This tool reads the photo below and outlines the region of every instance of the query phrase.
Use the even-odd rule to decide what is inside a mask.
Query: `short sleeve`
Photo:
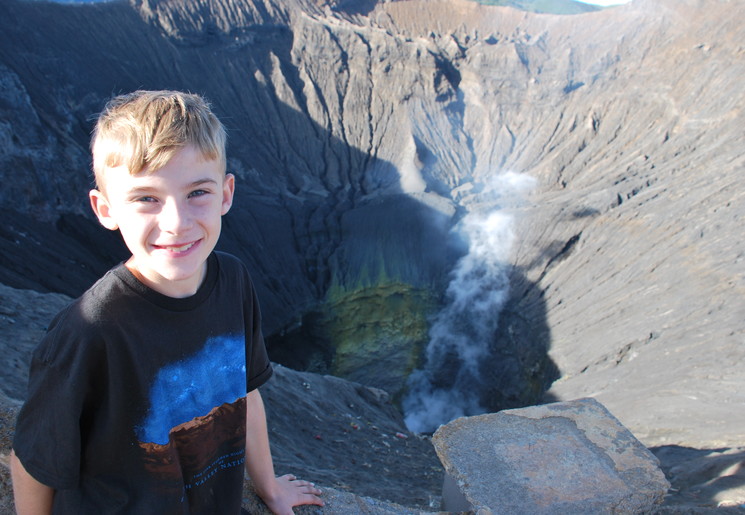
[[[58,316],[49,332],[32,355],[27,398],[18,416],[13,445],[15,453],[28,472],[37,480],[55,489],[75,488],[79,481],[81,446],[81,423],[83,408],[88,399],[90,379],[86,372],[93,364],[85,346],[68,338],[69,332],[61,330]]]

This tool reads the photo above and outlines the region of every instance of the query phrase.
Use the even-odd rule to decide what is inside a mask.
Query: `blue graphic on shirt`
[[[242,334],[238,336],[218,337],[209,339],[202,350],[194,356],[167,366],[159,371],[150,390],[150,408],[144,421],[136,430],[138,439],[144,443],[168,444],[169,432],[172,428],[189,421],[196,417],[207,415],[212,409],[225,403],[231,403],[246,394],[245,340]]]

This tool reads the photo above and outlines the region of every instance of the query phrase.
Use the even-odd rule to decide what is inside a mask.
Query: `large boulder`
[[[444,494],[444,509],[451,511],[469,509],[486,514],[547,514],[562,513],[585,514],[631,514],[652,512],[662,501],[670,485],[660,469],[658,460],[598,402],[590,398],[458,419],[438,429],[433,438],[435,447],[451,481],[460,488],[461,497],[449,491]]]

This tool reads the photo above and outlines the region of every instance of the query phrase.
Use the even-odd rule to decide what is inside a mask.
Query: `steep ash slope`
[[[470,214],[504,208],[510,199],[489,195],[491,178],[508,171],[529,175],[538,181],[526,203],[513,208],[515,243],[509,255],[510,295],[480,372],[487,380],[479,402],[492,409],[534,402],[557,374],[562,375],[549,394],[562,398],[594,394],[648,443],[726,444],[742,440],[743,373],[735,365],[743,359],[741,188],[735,179],[743,167],[743,33],[741,4],[716,0],[637,0],[622,8],[570,17],[532,14],[456,0],[416,0],[393,2],[160,1],[69,6],[3,0],[0,30],[0,168],[6,187],[0,194],[7,210],[2,238],[1,280],[13,286],[76,293],[120,253],[85,216],[88,119],[112,92],[171,86],[206,93],[230,129],[229,167],[238,178],[238,202],[225,221],[224,248],[240,255],[250,266],[260,289],[268,335],[277,355],[296,366],[337,373],[398,393],[427,341],[430,318],[440,307],[451,267],[469,248],[449,229]],[[27,265],[43,270],[66,269],[63,275],[31,273]],[[79,241],[92,251],[84,254],[72,251]]]
[[[517,258],[527,277],[537,281],[545,298],[552,339],[550,354],[562,371],[562,379],[550,392],[562,398],[593,395],[606,404],[647,443],[682,443],[715,446],[742,441],[743,371],[743,281],[742,242],[737,236],[742,228],[742,185],[745,95],[737,83],[745,71],[742,42],[745,33],[727,4],[661,4],[638,2],[630,7],[658,16],[654,38],[642,33],[630,43],[643,57],[637,62],[621,62],[623,72],[594,84],[605,92],[601,99],[582,89],[572,92],[581,108],[563,113],[571,122],[558,127],[557,146],[535,170],[554,191],[536,198],[537,204],[523,220],[523,254]],[[528,249],[549,249],[553,246],[565,253],[531,254]]]
[[[714,446],[742,439],[743,372],[739,366],[743,357],[743,245],[737,236],[742,225],[742,188],[737,178],[743,167],[743,92],[738,79],[744,75],[743,27],[735,20],[742,7],[724,2],[662,2],[638,0],[621,9],[574,18],[531,16],[513,12],[491,17],[464,3],[454,17],[446,2],[423,2],[429,7],[413,17],[414,2],[385,4],[387,26],[411,37],[430,38],[457,69],[457,119],[468,138],[473,161],[466,174],[460,166],[443,166],[436,173],[440,183],[459,184],[452,192],[473,191],[462,185],[479,182],[499,170],[516,170],[540,179],[540,184],[517,219],[511,302],[502,317],[502,328],[520,327],[526,313],[545,313],[547,334],[532,337],[550,341],[550,356],[563,375],[549,393],[559,398],[596,395],[649,443],[696,442]],[[449,136],[437,132],[438,124],[419,126],[427,148],[442,154],[437,163],[447,162]],[[443,37],[432,37],[431,26]]]

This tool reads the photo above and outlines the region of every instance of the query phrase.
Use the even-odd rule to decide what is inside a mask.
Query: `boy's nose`
[[[166,232],[177,233],[187,227],[191,221],[187,207],[175,201],[169,201],[164,203],[158,218],[159,226],[161,230]]]

